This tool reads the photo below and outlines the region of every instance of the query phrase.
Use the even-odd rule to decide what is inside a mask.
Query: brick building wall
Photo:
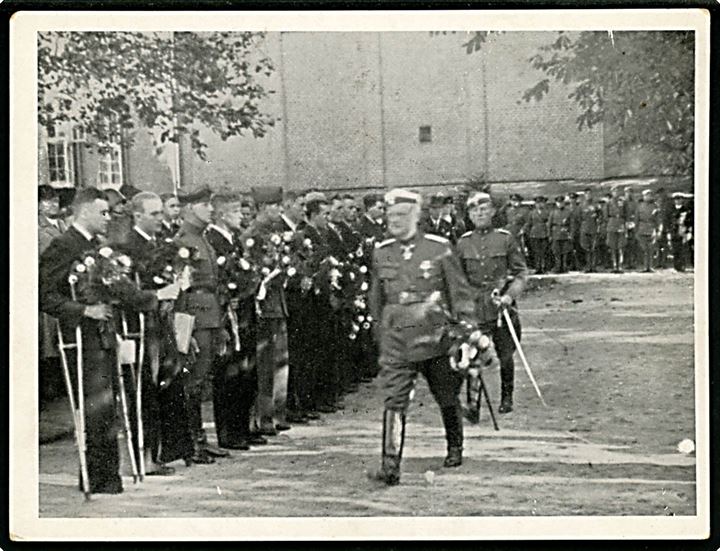
[[[426,32],[404,33],[290,33],[269,33],[263,48],[275,62],[276,72],[263,83],[274,92],[263,104],[263,110],[279,118],[274,128],[261,140],[248,136],[231,138],[224,142],[206,130],[202,135],[209,145],[207,161],[199,160],[184,142],[181,146],[181,173],[184,188],[205,184],[245,189],[254,184],[282,184],[286,189],[315,187],[333,189],[407,185],[422,186],[462,181],[483,175],[492,182],[603,178],[603,132],[600,126],[590,131],[578,131],[575,122],[577,109],[562,86],[555,86],[542,102],[522,103],[521,94],[541,77],[527,62],[538,46],[552,40],[552,33],[509,33],[493,36],[481,51],[468,56],[461,46],[462,34],[433,36]],[[170,168],[156,157],[147,131],[137,130],[133,147],[125,148],[124,180],[137,187],[164,192],[173,188]],[[430,141],[420,141],[420,127],[425,127]],[[86,171],[86,182],[92,185],[93,171]]]

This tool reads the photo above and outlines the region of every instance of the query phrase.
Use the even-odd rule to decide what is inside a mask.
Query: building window
[[[432,140],[432,130],[431,126],[419,126],[419,143],[430,143]]]
[[[113,188],[117,189],[122,186],[123,182],[122,161],[122,148],[120,143],[114,141],[109,143],[103,144],[102,151],[99,158],[98,179],[98,187],[102,189],[109,188]]]
[[[81,127],[64,122],[58,122],[47,128],[47,145],[49,180],[50,184],[62,187],[80,186],[82,166],[82,156],[81,149],[86,139],[85,132]]]
[[[73,181],[71,171],[71,160],[68,154],[68,142],[63,138],[51,138],[47,144],[49,169],[49,179],[51,184],[62,185],[70,185]]]

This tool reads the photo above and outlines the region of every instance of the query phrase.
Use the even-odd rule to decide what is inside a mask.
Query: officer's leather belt
[[[387,304],[393,304],[404,305],[416,303],[421,303],[429,301],[430,294],[426,292],[420,292],[404,291],[394,295],[390,295],[386,297]]]

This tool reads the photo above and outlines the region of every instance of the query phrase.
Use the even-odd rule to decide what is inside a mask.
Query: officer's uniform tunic
[[[514,379],[514,367],[513,356],[516,347],[503,319],[502,325],[498,328],[499,309],[492,296],[494,290],[503,293],[512,284],[521,285],[526,277],[527,270],[524,258],[515,239],[508,231],[502,229],[488,228],[465,233],[458,242],[457,249],[463,269],[472,288],[481,331],[486,334],[493,336],[494,344],[500,361],[503,392],[504,397],[512,395]],[[519,339],[521,336],[521,328],[516,306],[508,309]]]
[[[462,382],[462,376],[451,369],[447,355],[448,345],[443,338],[451,315],[467,321],[474,320],[472,295],[457,258],[447,240],[439,236],[417,234],[405,243],[392,238],[379,244],[373,254],[372,283],[369,299],[370,314],[378,321],[379,359],[381,384],[385,397],[385,410],[403,411],[407,409],[418,372],[422,372],[428,380],[430,389],[441,408],[459,407],[458,393]]]

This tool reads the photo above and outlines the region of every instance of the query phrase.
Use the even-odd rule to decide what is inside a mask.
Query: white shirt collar
[[[209,226],[208,224],[208,230],[213,229],[220,233],[223,237],[232,244],[233,244],[233,238],[232,233],[223,228],[219,226],[214,224],[210,224]]]
[[[132,228],[147,241],[154,241],[156,240],[141,229],[136,225]]]
[[[89,241],[93,241],[93,235],[85,228],[77,222],[73,222],[73,227],[80,233]]]
[[[296,231],[296,224],[289,219],[285,214],[281,214],[281,217],[290,228],[292,232]]]

